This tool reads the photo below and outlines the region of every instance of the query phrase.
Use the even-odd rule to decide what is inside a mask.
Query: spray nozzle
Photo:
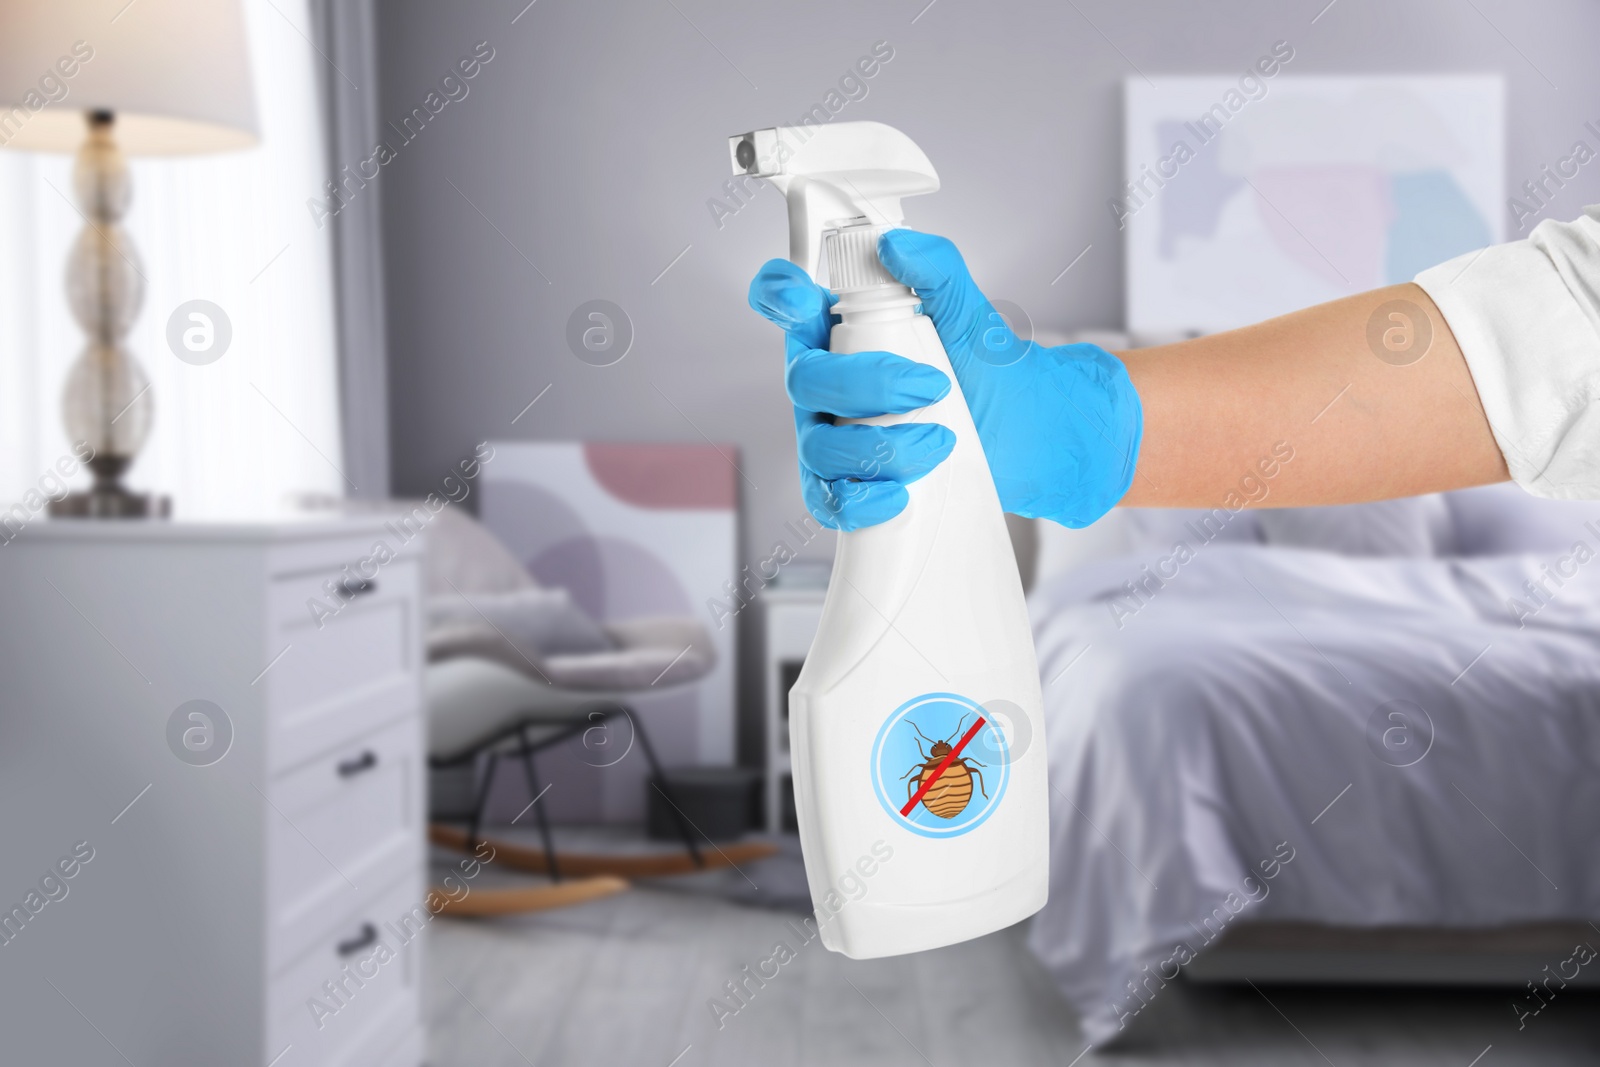
[[[903,223],[902,197],[937,191],[940,179],[925,154],[904,133],[878,122],[844,122],[829,125],[767,128],[728,138],[734,173],[769,179],[785,197],[788,205],[791,260],[816,278],[824,230],[847,225],[890,228]]]

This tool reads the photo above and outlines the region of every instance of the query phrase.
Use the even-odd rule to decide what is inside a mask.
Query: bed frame
[[[1544,979],[1546,965],[1555,971],[1573,955],[1575,946],[1585,943],[1600,951],[1600,923],[1573,921],[1478,929],[1417,927],[1347,928],[1308,923],[1242,923],[1229,929],[1214,947],[1185,966],[1185,976],[1200,982],[1265,982],[1299,984],[1356,984],[1506,986],[1519,989]],[[1600,988],[1600,959],[1581,967],[1567,986]]]

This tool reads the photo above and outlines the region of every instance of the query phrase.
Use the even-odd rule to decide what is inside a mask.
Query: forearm
[[[1466,363],[1444,318],[1424,291],[1410,282],[1316,306],[1253,326],[1172,345],[1119,353],[1139,394],[1144,416],[1143,438],[1134,481],[1122,504],[1129,506],[1215,507],[1265,462],[1275,467],[1268,494],[1250,503],[1278,506],[1345,503],[1425,493],[1504,480],[1510,476],[1486,419]],[[1399,300],[1420,311],[1431,328],[1431,340],[1420,358],[1403,344],[1404,332],[1393,334],[1396,349],[1369,348],[1369,322],[1386,302]],[[1274,449],[1281,441],[1293,451],[1289,463],[1274,462]],[[1405,322],[1381,316],[1380,328],[1406,329]],[[1420,324],[1412,322],[1413,338],[1421,336]]]

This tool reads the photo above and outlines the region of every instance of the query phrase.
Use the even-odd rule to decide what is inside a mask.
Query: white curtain
[[[326,183],[322,118],[316,91],[320,55],[313,49],[307,0],[244,0],[261,137],[256,149],[224,155],[132,160],[133,203],[124,221],[143,260],[146,288],[143,309],[127,341],[153,382],[154,430],[126,479],[129,488],[170,493],[179,516],[242,517],[278,509],[299,494],[344,495],[352,491],[342,471],[331,258],[328,231],[316,227],[305,205]],[[66,254],[83,221],[71,203],[70,158],[0,150],[0,511],[24,496],[70,448],[60,417],[64,377],[83,347],[83,336],[67,310],[63,279]],[[231,318],[231,347],[217,362],[198,367],[178,360],[166,343],[167,319],[180,303],[209,299]]]

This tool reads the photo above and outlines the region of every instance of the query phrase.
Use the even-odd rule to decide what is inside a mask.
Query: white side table
[[[423,1055],[419,970],[426,927],[420,537],[404,540],[379,516],[243,523],[62,520],[33,522],[0,548],[0,678],[0,810],[9,814],[0,864],[0,990],[6,1063],[269,1064],[288,1067],[416,1067]]]
[[[765,804],[767,827],[770,832],[779,832],[787,828],[792,810],[792,786],[789,738],[788,694],[798,676],[819,624],[826,588],[772,588],[761,593],[765,636],[762,665],[766,723],[766,751]]]

